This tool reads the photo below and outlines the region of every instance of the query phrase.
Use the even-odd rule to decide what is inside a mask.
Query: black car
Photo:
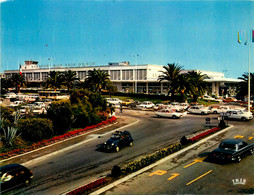
[[[110,139],[103,144],[102,144],[100,149],[108,151],[114,151],[118,152],[120,149],[121,148],[125,146],[132,146],[133,144],[133,139],[129,131],[117,131],[113,133]]]
[[[2,194],[3,193],[20,186],[28,186],[31,182],[32,177],[33,179],[33,173],[27,168],[19,164],[11,164],[7,165],[0,167],[1,189]]]
[[[254,150],[254,144],[249,144],[241,140],[237,139],[225,139],[227,140],[223,140],[219,145],[219,147],[210,153],[209,158],[212,160],[218,160],[222,162],[228,162],[233,161],[240,162],[242,158],[243,157],[249,154],[253,154]]]

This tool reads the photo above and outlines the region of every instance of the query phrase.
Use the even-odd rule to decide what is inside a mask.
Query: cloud
[[[14,1],[12,0],[0,0],[0,3],[3,3],[9,1]]]

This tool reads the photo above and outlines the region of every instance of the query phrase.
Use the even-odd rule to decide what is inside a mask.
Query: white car
[[[35,108],[45,108],[45,103],[43,102],[34,102],[33,105]]]
[[[6,98],[16,98],[17,95],[15,94],[16,93],[10,92],[6,94],[5,97]]]
[[[215,113],[213,114],[228,112],[226,111],[230,110],[230,107],[228,106],[220,106],[216,108],[213,108],[211,109],[211,113]]]
[[[176,111],[180,111],[183,110],[183,107],[179,105],[181,104],[177,102],[171,102],[170,104],[170,108],[176,110]]]
[[[28,114],[31,110],[31,106],[27,105],[23,105],[25,106],[21,106],[19,110],[21,115]]]
[[[150,101],[145,101],[143,102],[138,105],[137,104],[137,108],[141,108],[139,109],[146,108],[152,108],[156,105]]]
[[[187,107],[191,106],[187,103],[180,103],[180,106],[185,110],[189,108]]]
[[[230,110],[225,113],[221,113],[221,115],[225,117],[227,119],[235,119],[245,121],[253,119],[253,117],[252,113],[248,112],[244,112],[241,110]]]
[[[215,98],[212,97],[207,95],[204,95],[203,98],[205,100],[215,101]]]
[[[15,101],[8,106],[12,107],[16,107],[25,103],[22,101]]]
[[[32,109],[32,113],[35,114],[46,114],[47,112],[47,110],[46,109],[42,107],[43,108],[35,107]]]
[[[170,109],[164,109],[160,110],[154,113],[158,116],[156,117],[166,117],[175,119],[177,118],[181,118],[184,114],[181,112],[177,112]]]
[[[204,115],[205,114],[209,114],[211,112],[209,108],[208,107],[198,106],[192,106],[188,108],[188,112],[191,113],[196,114],[200,114]]]
[[[122,102],[123,101],[118,98],[106,98],[107,103],[110,104],[115,105],[113,106],[117,105],[120,105]]]

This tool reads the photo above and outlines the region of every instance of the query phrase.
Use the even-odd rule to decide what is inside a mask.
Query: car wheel
[[[178,118],[174,115],[171,117],[174,119]]]
[[[242,121],[246,121],[247,119],[244,117],[241,118]]]
[[[201,115],[204,115],[206,113],[202,112],[201,111]]]
[[[132,147],[133,146],[133,142],[130,142],[129,145],[130,146]]]
[[[26,179],[24,183],[25,186],[29,186],[31,182],[31,180],[30,179]]]
[[[236,160],[238,162],[240,162],[242,160],[241,157],[242,156],[238,156]]]
[[[252,155],[254,153],[254,149],[251,149],[250,151],[250,155]]]
[[[116,152],[119,152],[120,148],[118,146],[115,148]]]
[[[217,111],[212,112],[215,114],[217,114]]]

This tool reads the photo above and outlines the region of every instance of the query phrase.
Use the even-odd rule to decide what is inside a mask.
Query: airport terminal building
[[[56,71],[63,72],[67,70],[71,70],[76,72],[78,78],[82,81],[84,81],[87,75],[89,70],[100,69],[106,72],[110,75],[110,79],[119,91],[127,93],[133,93],[131,92],[150,94],[167,94],[167,81],[159,82],[158,77],[162,74],[161,71],[164,71],[163,65],[154,65],[150,64],[138,65],[132,65],[128,62],[112,63],[108,63],[108,65],[94,66],[87,66],[84,64],[79,64],[77,67],[75,63],[67,66],[58,65],[46,66],[39,66],[37,61],[25,61],[25,64],[20,66],[20,70],[8,70],[4,71],[4,75],[7,79],[11,77],[12,74],[22,72],[28,82],[33,84],[39,86],[46,80],[50,71]],[[207,94],[210,95],[222,96],[227,95],[235,95],[236,85],[242,80],[236,79],[225,78],[223,73],[207,71],[197,70],[183,70],[182,73],[185,73],[189,71],[195,71],[200,72],[207,75],[206,81],[208,89]]]

